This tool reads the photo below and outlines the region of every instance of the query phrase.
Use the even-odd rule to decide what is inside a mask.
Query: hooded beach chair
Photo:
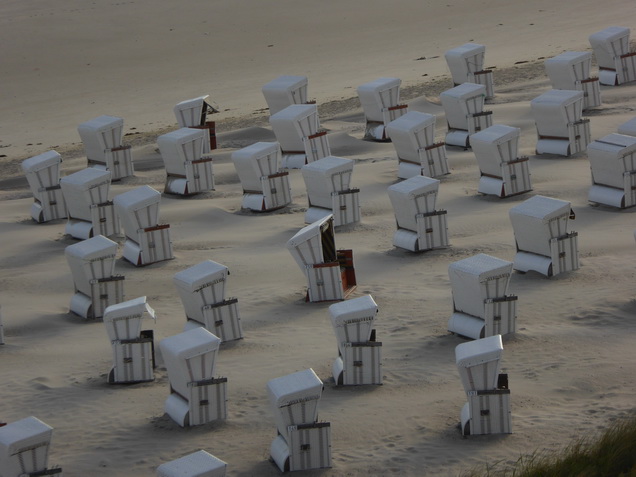
[[[68,221],[65,228],[65,233],[82,240],[101,235],[107,237],[120,234],[120,225],[119,220],[115,213],[113,202],[108,199],[111,182],[111,171],[89,167],[64,177],[60,180],[60,184],[68,210]]]
[[[214,178],[211,157],[203,157],[203,146],[206,141],[204,129],[181,128],[158,137],[157,142],[165,167],[167,175],[164,192],[179,195],[189,195],[214,190]]]
[[[281,170],[282,153],[278,142],[258,142],[231,153],[231,157],[243,188],[242,208],[259,212],[279,209],[292,203],[291,190],[289,183],[289,172]]]
[[[512,432],[511,420],[510,397],[507,374],[500,374],[500,361],[503,350],[502,340],[500,334],[461,344],[455,348],[456,363],[468,401],[463,407],[460,414],[461,430],[463,435],[476,435],[508,433]]]
[[[78,132],[83,143],[88,162],[88,167],[95,167],[108,170],[112,173],[111,180],[116,181],[134,174],[134,168],[132,160],[131,146],[123,146],[123,133],[124,119],[117,117],[103,115],[82,123],[78,127]]]
[[[480,84],[486,87],[486,99],[494,98],[493,74],[492,70],[484,69],[485,50],[485,46],[475,43],[467,43],[458,47],[446,51],[444,55],[448,66],[450,70],[452,79],[455,86],[465,83],[471,83]]]
[[[155,312],[148,304],[145,296],[112,305],[105,309],[103,319],[111,345],[113,353],[113,366],[108,376],[108,382],[112,384],[117,383],[132,383],[153,381],[155,364],[154,353],[154,335],[153,330],[142,330],[142,320],[147,316],[156,321]]]
[[[466,148],[470,146],[470,136],[492,125],[492,111],[485,111],[483,110],[486,93],[486,87],[482,85],[474,83],[464,83],[440,94],[440,100],[445,111],[448,128],[445,139],[446,144],[458,146]]]
[[[391,185],[387,190],[395,214],[397,229],[393,236],[393,246],[416,252],[448,247],[447,214],[446,210],[436,210],[436,201],[440,181],[429,177],[415,176],[404,181]]]
[[[183,427],[199,425],[218,420],[227,419],[227,377],[215,377],[216,360],[221,339],[202,327],[197,327],[163,339],[160,343],[161,352],[167,369],[170,386],[170,394],[164,405],[165,412],[178,424]]]
[[[306,470],[331,467],[332,463],[331,454],[331,434],[329,422],[318,422],[318,407],[323,388],[323,383],[312,369],[308,369],[270,380],[267,384],[268,395],[273,411],[278,434],[272,443],[270,449],[270,455],[281,471],[289,471]]]
[[[387,133],[391,139],[398,157],[398,178],[407,179],[414,176],[419,175],[435,178],[449,173],[445,147],[445,142],[435,142],[435,129],[436,117],[430,114],[416,111],[410,111],[389,123],[386,128]]]
[[[582,117],[584,93],[581,91],[553,89],[535,98],[530,102],[532,114],[535,121],[538,137],[536,149],[537,154],[548,153],[567,156],[584,151],[590,141],[590,120]]]
[[[616,131],[620,134],[632,136],[636,136],[636,117],[635,117],[621,124]]]
[[[97,235],[89,239],[65,247],[65,254],[73,279],[75,291],[70,303],[70,311],[84,318],[91,319],[101,318],[104,314],[105,309],[110,306],[124,301],[124,275],[115,275],[115,260],[118,247],[117,243],[101,235]]]
[[[510,209],[509,214],[515,237],[517,252],[514,259],[514,269],[523,273],[533,270],[549,277],[579,268],[578,232],[568,232],[568,220],[574,218],[570,202],[537,195]]]
[[[389,141],[390,139],[386,131],[386,126],[392,121],[407,113],[408,107],[406,104],[400,104],[400,90],[401,80],[398,78],[379,78],[357,87],[357,93],[363,110],[365,115],[366,123],[364,139],[379,141]]]
[[[123,250],[123,256],[135,266],[142,266],[173,258],[172,244],[170,238],[170,224],[158,224],[161,193],[147,185],[116,195],[113,200],[117,214],[121,221],[126,238]]]
[[[381,342],[376,341],[373,327],[378,311],[378,306],[369,294],[361,297],[334,304],[328,307],[337,341],[339,354],[332,366],[332,374],[337,385],[355,385],[382,384]]]
[[[326,131],[321,131],[318,117],[317,106],[313,104],[293,104],[270,116],[270,124],[282,151],[282,168],[286,169],[293,168],[299,169],[306,164],[330,155],[330,148]]]
[[[458,335],[473,339],[478,339],[495,335],[504,335],[516,332],[516,314],[517,296],[508,294],[509,283],[513,268],[513,263],[485,254],[479,254],[454,262],[449,265],[449,276],[452,290],[453,306],[453,312],[448,323],[448,330]]]
[[[335,227],[360,222],[359,188],[351,188],[350,183],[354,165],[354,160],[333,156],[328,156],[301,167],[301,171],[306,187],[309,205],[305,215],[305,223],[311,223],[333,214]]]
[[[532,190],[529,168],[529,160],[527,156],[518,156],[520,129],[504,125],[494,125],[472,135],[470,139],[471,147],[475,155],[480,171],[480,178],[478,192],[483,194],[492,195],[502,198],[527,192]]]
[[[286,246],[307,279],[308,285],[306,301],[314,302],[343,300],[352,292],[356,285],[356,281],[352,250],[336,250],[333,216],[330,215],[324,218],[304,227],[287,242]]]
[[[200,450],[169,462],[160,465],[157,469],[156,476],[159,477],[225,477],[228,464],[209,453],[203,450]]]
[[[600,82],[601,84],[613,86],[622,84],[636,80],[636,52],[630,52],[629,28],[613,26],[590,35],[589,40],[595,55],[599,70]]]
[[[203,142],[203,154],[208,154],[217,147],[215,128],[215,121],[207,121],[207,115],[220,112],[208,101],[209,95],[203,96],[183,101],[174,106],[173,110],[180,128],[192,128],[204,130],[204,134],[205,138]]]
[[[592,184],[587,197],[590,202],[598,203],[620,208],[627,208],[636,205],[636,137],[614,133],[612,133],[588,144],[587,153],[591,168]]]
[[[591,77],[591,72],[592,52],[580,52],[568,51],[546,60],[545,65],[546,72],[551,82],[552,88],[559,90],[572,90],[583,91],[584,95],[583,106],[583,110],[593,108],[601,105],[599,81],[599,77]]]
[[[0,427],[0,476],[5,477],[43,476],[56,475],[62,475],[62,469],[58,467],[48,469],[49,452],[53,428],[35,417],[31,416],[12,422]]]
[[[60,165],[62,161],[60,154],[53,150],[30,158],[23,161],[21,165],[34,198],[34,202],[31,207],[31,215],[34,221],[40,223],[67,217],[67,209],[60,184]]]
[[[211,260],[207,260],[175,274],[173,280],[185,310],[187,320],[186,329],[198,326],[202,326],[225,342],[243,338],[237,298],[226,298],[225,287],[229,271],[227,267]]]
[[[273,115],[291,105],[298,104],[308,104],[308,78],[305,76],[283,75],[267,83],[262,87],[262,91],[269,109],[270,115]]]

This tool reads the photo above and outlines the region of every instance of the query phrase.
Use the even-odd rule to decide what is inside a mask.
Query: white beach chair
[[[612,26],[590,35],[589,40],[595,55],[599,68],[600,84],[613,86],[622,84],[636,80],[636,52],[630,52],[630,40],[629,42],[630,28]]]
[[[509,214],[515,237],[517,252],[514,259],[514,269],[523,273],[533,270],[549,277],[579,268],[578,232],[568,232],[568,219],[575,219],[569,202],[537,195],[510,209]]]
[[[269,109],[271,115],[275,114],[280,111],[291,105],[298,104],[308,104],[308,78],[305,76],[283,75],[267,83],[262,87],[262,91]]]
[[[64,177],[60,180],[60,184],[68,210],[68,220],[64,232],[78,239],[84,240],[98,235],[109,237],[120,233],[120,224],[114,208],[113,202],[108,199],[111,182],[111,171],[89,167]]]
[[[305,215],[305,223],[311,223],[333,214],[335,227],[356,223],[360,221],[359,189],[351,187],[350,183],[355,161],[335,156],[328,156],[301,167],[301,171],[306,187],[309,205]]]
[[[390,123],[386,126],[386,131],[394,146],[398,157],[398,178],[407,179],[414,176],[419,175],[435,178],[449,173],[445,146],[445,142],[435,142],[435,129],[436,117],[430,114],[414,111],[410,111]]]
[[[444,54],[447,64],[450,70],[454,86],[457,86],[464,83],[472,83],[484,85],[486,88],[486,99],[494,98],[493,74],[492,70],[484,69],[485,50],[485,46],[475,43],[467,43],[447,51]]]
[[[518,156],[520,129],[504,125],[494,125],[474,134],[470,138],[470,143],[480,169],[480,178],[478,192],[483,194],[492,195],[502,198],[527,192],[532,190],[529,168],[529,160],[527,156]]]
[[[308,369],[270,380],[267,384],[269,399],[273,409],[278,434],[272,443],[270,449],[270,455],[281,471],[287,471],[306,470],[331,467],[332,463],[331,454],[331,434],[329,422],[318,422],[318,407],[324,385],[312,369]]]
[[[231,157],[243,188],[242,208],[259,212],[276,210],[289,205],[292,201],[288,172],[281,170],[282,153],[278,142],[258,142],[233,152]]]
[[[208,101],[209,95],[203,96],[183,101],[174,106],[173,110],[180,128],[189,128],[202,129],[206,138],[203,142],[203,154],[207,154],[217,148],[216,134],[215,129],[215,121],[207,121],[207,115],[220,112]]]
[[[485,254],[478,254],[471,257],[451,263],[449,267],[449,276],[452,288],[453,306],[453,312],[448,323],[448,331],[468,338],[477,339],[498,335],[505,335],[516,331],[517,296],[508,294],[509,281],[513,268],[513,263]]]
[[[201,325],[225,342],[243,338],[243,333],[239,313],[237,298],[225,298],[225,286],[229,271],[227,267],[211,260],[207,260],[175,274],[173,280],[185,309],[187,321],[185,330]]]
[[[167,175],[164,192],[179,195],[190,195],[207,191],[214,190],[214,178],[212,164],[212,159],[203,157],[203,146],[206,141],[204,129],[182,128],[157,137],[157,142],[165,167]]]
[[[104,312],[103,319],[111,345],[113,353],[113,366],[108,376],[108,383],[132,383],[153,381],[155,364],[154,353],[154,330],[141,330],[142,319],[147,315],[156,321],[155,312],[148,304],[145,296],[134,299],[129,300],[107,307]]]
[[[146,185],[115,196],[113,200],[117,214],[120,218],[126,237],[123,250],[123,256],[135,266],[142,266],[173,258],[172,243],[170,239],[170,224],[158,224],[161,193]]]
[[[449,245],[447,225],[447,211],[435,209],[440,180],[422,176],[414,176],[404,181],[391,185],[387,190],[395,214],[397,229],[393,236],[393,245],[410,251],[417,252],[447,247]]]
[[[115,275],[115,259],[117,251],[117,243],[100,235],[91,238],[66,247],[65,254],[73,279],[75,291],[70,303],[70,311],[84,318],[91,319],[101,318],[108,306],[124,302],[124,275]]]
[[[486,94],[486,87],[482,85],[474,83],[464,83],[440,94],[440,100],[445,111],[448,128],[445,139],[446,144],[458,146],[466,148],[470,146],[470,135],[492,126],[492,111],[483,111]]]
[[[406,104],[400,104],[400,90],[401,80],[398,78],[379,78],[359,86],[358,85],[357,92],[363,110],[365,115],[366,123],[364,139],[379,141],[389,141],[390,139],[386,132],[386,126],[392,121],[407,113],[408,107]]]
[[[304,274],[308,283],[306,301],[314,302],[343,300],[355,289],[356,281],[352,250],[336,250],[333,215],[324,218],[304,227],[287,242],[286,246]]]
[[[124,119],[117,117],[103,115],[82,123],[78,127],[78,132],[84,145],[89,167],[95,167],[108,170],[112,173],[111,180],[116,181],[134,174],[134,168],[132,160],[131,146],[123,146],[123,133]]]
[[[282,150],[282,169],[300,168],[306,164],[330,155],[330,149],[326,131],[321,131],[316,104],[294,104],[270,116],[269,122]]]
[[[216,361],[221,340],[203,327],[197,327],[176,335],[161,340],[160,346],[168,374],[170,385],[170,394],[164,405],[165,412],[178,424],[183,427],[199,425],[218,420],[227,419],[227,378],[223,377],[215,378]]]
[[[584,95],[583,106],[583,110],[593,108],[601,105],[599,78],[595,77],[591,77],[591,70],[592,52],[580,52],[568,51],[546,60],[545,65],[546,72],[554,89],[561,90],[572,90],[583,91]]]
[[[34,198],[34,202],[31,207],[31,215],[34,221],[40,223],[67,217],[67,209],[60,185],[60,165],[62,161],[60,154],[53,150],[30,158],[23,161],[21,165]]]
[[[590,120],[582,117],[584,93],[580,91],[566,90],[557,90],[553,89],[531,100],[531,110],[535,121],[538,137],[536,149],[537,154],[548,153],[567,156],[584,151],[590,141]]]
[[[588,201],[598,203],[620,208],[627,208],[636,205],[636,137],[614,133],[612,133],[588,144],[587,153],[591,168],[592,184],[588,194]]]
[[[462,383],[469,401],[463,406],[460,415],[462,435],[474,435],[512,433],[510,402],[510,393],[507,374],[499,374],[501,353],[504,351],[500,334],[480,339],[458,345],[455,350],[456,362]]]
[[[31,416],[10,423],[0,428],[0,476],[5,477],[10,477],[62,475],[62,469],[58,467],[48,469],[49,451],[53,428],[35,417]]]
[[[616,131],[620,134],[632,136],[636,136],[636,117],[635,117],[621,124]]]
[[[156,477],[225,477],[228,464],[209,453],[203,450],[200,450],[169,462],[160,465],[157,469]]]
[[[378,311],[378,306],[369,294],[361,297],[331,305],[329,311],[333,328],[337,339],[339,355],[334,362],[332,368],[332,374],[337,385],[353,385],[382,384],[382,343],[376,341],[373,327]]]

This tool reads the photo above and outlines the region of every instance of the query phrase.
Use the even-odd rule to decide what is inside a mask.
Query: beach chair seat
[[[458,47],[446,51],[444,55],[448,66],[450,70],[454,86],[457,86],[464,83],[471,83],[483,85],[486,89],[486,99],[494,98],[493,71],[484,68],[485,52],[485,46],[475,43],[467,43]]]
[[[379,78],[359,86],[358,85],[357,92],[365,117],[366,122],[364,139],[379,141],[390,141],[390,137],[387,135],[386,126],[392,121],[407,113],[409,107],[405,104],[400,104],[400,90],[401,80],[398,78]]]
[[[463,83],[440,94],[440,100],[445,111],[448,128],[445,139],[446,144],[458,146],[465,148],[470,147],[470,135],[492,126],[492,111],[483,111],[486,94],[486,86],[474,83]]]
[[[31,216],[33,220],[39,223],[47,222],[53,220],[67,218],[67,208],[61,188],[60,183],[60,165],[62,161],[60,154],[53,150],[41,154],[22,161],[21,165],[34,198],[34,202],[31,207]]]
[[[89,167],[95,167],[111,171],[111,180],[115,181],[134,175],[134,168],[132,159],[131,146],[123,144],[123,132],[124,120],[118,117],[103,115],[80,124],[77,129],[84,146]]]

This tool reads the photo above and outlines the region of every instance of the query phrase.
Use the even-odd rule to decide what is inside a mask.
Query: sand
[[[228,463],[228,475],[280,475],[267,457],[276,429],[265,389],[267,380],[310,367],[326,382],[318,417],[331,422],[333,467],[307,475],[458,475],[479,465],[514,462],[523,454],[561,448],[577,437],[589,435],[633,411],[636,370],[634,348],[636,302],[633,295],[634,211],[591,206],[587,200],[591,172],[585,152],[568,158],[535,154],[536,132],[528,101],[551,88],[543,69],[543,60],[567,50],[588,51],[587,35],[614,24],[634,28],[628,21],[633,2],[549,2],[463,1],[429,4],[408,0],[393,3],[357,0],[323,3],[284,0],[277,2],[116,2],[93,5],[78,0],[44,6],[30,0],[0,5],[3,92],[0,125],[0,232],[0,299],[6,344],[1,347],[0,421],[11,422],[32,414],[55,428],[49,463],[62,466],[66,476],[111,476],[152,475],[160,464],[203,448]],[[162,192],[166,174],[153,138],[177,126],[171,109],[178,101],[205,94],[218,104],[219,148],[212,153],[217,190],[187,199],[163,195],[160,221],[170,224],[176,259],[138,268],[118,257],[115,272],[124,274],[127,299],[146,295],[158,318],[145,324],[154,330],[156,341],[181,332],[186,317],[172,280],[173,274],[209,258],[229,267],[228,293],[238,298],[246,338],[222,346],[216,370],[228,379],[228,420],[192,428],[181,428],[162,411],[169,389],[166,367],[158,354],[155,382],[125,386],[106,384],[113,356],[102,321],[86,321],[68,312],[73,285],[63,248],[77,241],[64,234],[64,219],[38,225],[28,216],[32,197],[18,165],[23,159],[54,148],[63,155],[63,176],[86,167],[76,126],[102,113],[123,117],[136,166],[136,176],[111,185],[112,196],[146,183]],[[336,388],[330,373],[337,346],[325,303],[304,303],[305,279],[284,245],[302,226],[307,199],[300,171],[290,171],[293,204],[275,213],[259,214],[241,211],[242,189],[230,157],[233,151],[257,141],[274,141],[260,86],[283,73],[308,75],[310,97],[317,101],[322,126],[327,129],[333,154],[355,160],[352,185],[361,189],[362,221],[335,234],[338,248],[353,248],[358,285],[351,298],[370,293],[378,304],[377,337],[383,344],[383,386]],[[402,78],[402,98],[415,110],[438,115],[437,136],[442,139],[446,125],[438,94],[451,86],[443,52],[468,41],[486,44],[486,65],[495,68],[494,122],[521,128],[520,153],[529,156],[534,191],[504,200],[477,194],[479,172],[472,150],[447,148],[451,174],[441,179],[437,206],[447,210],[451,247],[417,255],[392,247],[395,220],[385,188],[396,182],[397,161],[393,144],[363,141],[364,117],[354,91],[358,85],[384,75]],[[569,200],[577,216],[570,227],[579,233],[581,269],[549,279],[534,273],[512,275],[510,292],[518,295],[518,333],[504,339],[503,371],[510,376],[513,434],[463,438],[457,426],[465,396],[454,361],[454,348],[465,340],[446,332],[452,304],[448,264],[481,252],[512,261],[516,250],[508,210],[535,194]],[[589,113],[593,140],[602,137],[633,117],[636,106],[636,84],[600,88],[604,105]]]

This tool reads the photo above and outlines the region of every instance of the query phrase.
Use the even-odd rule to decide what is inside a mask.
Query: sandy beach
[[[535,154],[537,135],[529,101],[551,88],[542,62],[564,51],[591,51],[587,36],[612,25],[636,28],[632,1],[527,2],[522,4],[500,0],[438,2],[350,0],[322,3],[302,1],[131,1],[95,3],[67,0],[58,5],[30,1],[5,1],[0,7],[3,115],[0,119],[0,284],[0,300],[6,345],[0,346],[3,379],[0,388],[0,423],[34,415],[54,428],[49,464],[62,466],[65,476],[152,476],[159,465],[203,448],[227,463],[230,476],[277,476],[281,471],[267,459],[276,429],[265,387],[270,379],[312,367],[325,384],[318,418],[331,422],[333,467],[299,474],[329,476],[402,475],[457,476],[476,467],[517,461],[521,455],[558,449],[634,412],[635,380],[634,209],[621,210],[589,204],[590,165],[585,152],[569,157]],[[178,127],[172,109],[178,101],[207,94],[220,107],[216,119],[218,146],[212,153],[216,190],[187,198],[163,194],[159,221],[170,224],[175,259],[137,268],[119,256],[115,272],[125,275],[125,298],[146,297],[158,316],[144,325],[154,330],[155,342],[181,332],[186,318],[173,281],[174,274],[207,259],[229,266],[228,294],[238,298],[245,339],[221,345],[217,373],[228,378],[228,419],[220,422],[182,429],[163,412],[170,385],[160,352],[153,382],[133,385],[108,385],[112,352],[102,320],[88,321],[68,312],[74,285],[63,249],[78,241],[64,233],[65,219],[37,225],[28,214],[33,199],[20,166],[23,159],[54,149],[63,155],[62,176],[87,167],[76,125],[103,114],[125,118],[125,144],[132,144],[136,175],[111,185],[111,197],[145,184],[163,192],[166,175],[155,137]],[[371,294],[378,305],[377,337],[383,344],[383,386],[336,387],[330,373],[338,349],[326,303],[305,303],[306,280],[284,245],[304,224],[307,196],[301,172],[290,170],[293,204],[273,213],[241,211],[242,187],[231,159],[232,152],[259,141],[275,141],[261,87],[282,74],[306,75],[334,156],[355,160],[352,185],[360,189],[361,223],[336,231],[336,247],[353,250],[358,285],[351,298]],[[521,128],[520,154],[529,156],[533,191],[505,199],[477,194],[479,171],[473,150],[447,146],[450,174],[441,178],[437,206],[448,211],[449,248],[419,254],[400,250],[391,245],[396,222],[386,189],[397,182],[397,158],[393,144],[363,141],[365,120],[356,92],[357,86],[381,76],[402,78],[402,99],[411,110],[437,115],[437,137],[443,141],[447,121],[438,94],[453,86],[443,52],[469,41],[486,45],[486,66],[494,70],[495,98],[487,104],[495,123]],[[455,363],[454,347],[467,341],[446,331],[453,310],[448,265],[481,252],[512,262],[516,251],[508,210],[536,194],[569,201],[576,216],[570,227],[579,233],[580,269],[548,279],[536,273],[513,274],[509,291],[518,296],[518,333],[505,338],[501,370],[510,376],[513,434],[463,437],[458,428],[460,410],[466,399]],[[615,87],[601,86],[602,105],[588,112],[593,140],[605,136],[636,115],[636,82]]]

